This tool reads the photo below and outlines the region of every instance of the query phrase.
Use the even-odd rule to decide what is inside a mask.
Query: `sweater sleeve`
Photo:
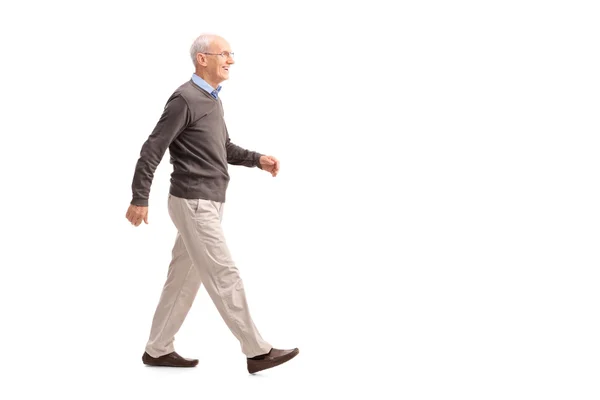
[[[226,126],[226,140],[227,162],[232,165],[240,165],[248,167],[256,167],[260,168],[259,159],[263,154],[257,152],[244,149],[232,143],[231,141]]]
[[[148,206],[149,195],[154,173],[168,147],[172,142],[190,123],[190,110],[185,100],[180,95],[173,95],[168,101],[160,118],[152,133],[142,147],[139,158],[136,165],[132,186],[132,190],[133,194],[131,204],[141,206]]]

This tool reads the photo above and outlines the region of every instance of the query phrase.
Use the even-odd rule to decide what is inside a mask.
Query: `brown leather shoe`
[[[141,359],[145,365],[154,366],[179,367],[195,367],[198,363],[198,359],[190,359],[184,358],[175,352],[170,353],[157,358],[151,357],[146,351]]]
[[[290,360],[299,354],[299,349],[295,348],[290,350],[283,350],[272,348],[269,353],[251,358],[247,358],[247,362],[248,368],[249,373],[253,374],[259,371],[274,367],[284,363]]]

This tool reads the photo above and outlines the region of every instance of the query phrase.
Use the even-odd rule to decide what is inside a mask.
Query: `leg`
[[[151,357],[159,357],[174,352],[174,337],[180,328],[192,305],[201,283],[200,277],[192,262],[181,236],[178,231],[173,251],[167,278],[153,319],[150,336],[145,350]]]
[[[222,203],[201,199],[192,200],[169,196],[169,212],[174,223],[181,235],[193,263],[208,293],[228,327],[240,342],[242,351],[247,357],[252,357],[270,352],[272,346],[263,340],[253,322],[249,312],[242,280],[228,250],[221,226],[222,210]]]

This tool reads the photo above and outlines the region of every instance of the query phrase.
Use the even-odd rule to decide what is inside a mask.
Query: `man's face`
[[[229,68],[234,62],[233,58],[226,56],[232,52],[230,45],[223,38],[217,37],[212,44],[209,52],[215,54],[220,54],[226,51],[225,55],[206,55],[207,71],[211,76],[214,81],[219,83],[228,79],[229,77]]]

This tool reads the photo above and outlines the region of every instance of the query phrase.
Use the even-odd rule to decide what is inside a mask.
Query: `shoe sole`
[[[143,364],[147,366],[154,367],[164,367],[185,368],[191,368],[197,366],[198,362],[197,360],[191,364],[189,365],[176,365],[168,363],[157,363],[147,362],[143,356],[142,358]]]
[[[197,363],[192,365],[180,365],[162,364],[152,364],[144,363],[144,365],[152,367],[165,367],[184,368],[191,368],[197,366]]]
[[[292,359],[299,354],[299,349],[295,349],[295,350],[288,354],[269,363],[262,364],[262,363],[257,366],[248,366],[248,370],[251,375],[257,372],[278,366]]]

